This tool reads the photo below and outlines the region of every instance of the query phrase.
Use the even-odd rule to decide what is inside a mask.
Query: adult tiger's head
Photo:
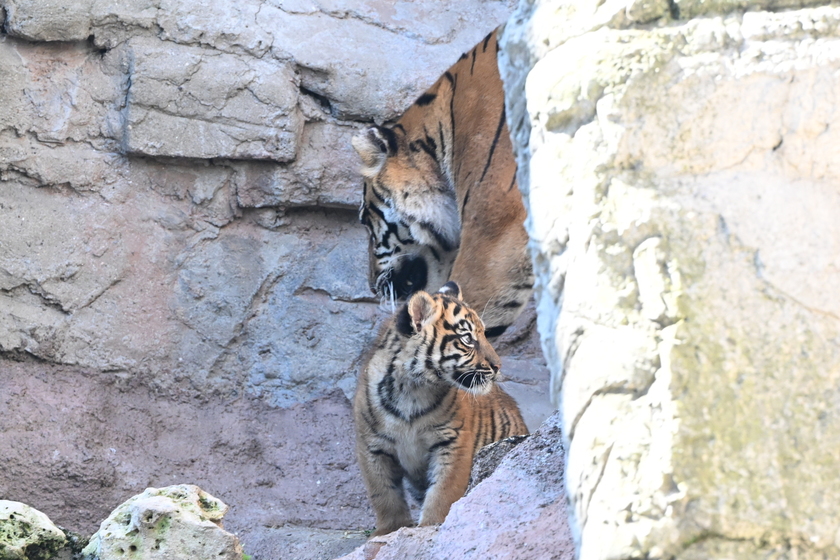
[[[417,291],[438,289],[448,278],[460,243],[460,223],[454,189],[446,178],[439,146],[429,135],[423,140],[408,141],[402,126],[391,128],[376,126],[362,130],[351,141],[363,162],[364,196],[360,211],[360,220],[368,228],[370,236],[369,265],[369,282],[371,289],[381,297],[403,299]]]
[[[433,383],[441,380],[474,394],[485,394],[490,391],[500,369],[500,359],[485,337],[484,326],[477,314],[461,300],[460,289],[456,283],[449,281],[434,295],[423,291],[416,292],[396,316],[396,331],[408,339],[403,350],[407,369],[419,377]]]

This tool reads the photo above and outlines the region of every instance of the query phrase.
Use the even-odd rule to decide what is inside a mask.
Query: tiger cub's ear
[[[419,333],[423,327],[437,318],[437,310],[434,301],[430,295],[422,291],[417,291],[410,299],[407,305],[408,313],[411,319],[411,324],[415,333]]]
[[[388,156],[396,152],[396,138],[393,131],[385,127],[373,126],[358,132],[351,140],[352,145],[362,159],[363,165],[361,172],[365,177],[374,177],[380,172]]]
[[[449,281],[440,288],[439,293],[445,294],[460,300],[462,300],[460,287],[455,281]]]

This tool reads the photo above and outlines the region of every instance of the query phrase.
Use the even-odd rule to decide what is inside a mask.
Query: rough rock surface
[[[116,560],[128,557],[135,557],[147,560],[241,560],[243,552],[237,537],[222,528],[222,519],[229,508],[225,504],[194,485],[181,484],[158,489],[149,487],[142,493],[131,498],[116,508],[107,519],[103,521],[98,532],[93,535],[82,553],[83,560]]]
[[[563,468],[565,459],[560,428],[561,415],[556,412],[531,436],[507,454],[493,474],[475,487],[469,494],[454,504],[444,523],[439,526],[404,528],[385,536],[373,538],[341,560],[403,560],[407,558],[419,560],[438,560],[444,558],[495,560],[571,560],[574,556],[574,543],[568,524]]]
[[[186,480],[196,483],[232,507],[225,519],[226,528],[241,537],[245,551],[259,560],[273,560],[275,552],[291,546],[300,551],[301,558],[318,558],[319,551],[333,550],[332,558],[359,546],[352,532],[372,528],[374,521],[353,453],[354,437],[350,402],[340,390],[307,402],[280,409],[253,394],[226,398],[189,396],[176,399],[139,379],[75,367],[0,360],[0,464],[4,465],[4,476],[0,478],[0,495],[27,502],[48,513],[59,524],[89,536],[118,502],[149,487],[161,487]],[[514,340],[507,339],[507,352],[520,351],[515,357],[503,356],[503,374],[514,378],[504,383],[505,389],[519,398],[528,425],[535,430],[551,407],[547,400],[548,378],[544,370],[526,367],[535,348],[532,337],[516,341],[515,334],[534,320],[526,315],[511,329]],[[310,534],[299,527],[324,529]]]
[[[561,405],[568,454],[567,481],[579,558],[832,558],[840,556],[837,473],[840,466],[840,301],[834,288],[840,281],[840,158],[836,157],[840,138],[840,10],[835,5],[791,10],[805,3],[769,2],[731,2],[536,2],[523,2],[506,28],[502,42],[502,72],[509,95],[508,116],[517,149],[537,276],[537,304],[542,344],[552,370],[553,395]]]
[[[337,385],[351,393],[360,357],[374,335],[380,312],[366,285],[366,232],[356,219],[361,183],[349,138],[362,123],[395,117],[456,58],[502,21],[511,8],[508,0],[453,2],[432,6],[413,3],[276,1],[206,2],[191,0],[137,2],[0,0],[4,20],[0,35],[0,327],[0,353],[142,377],[163,391],[232,395],[247,391],[282,407],[326,395]]]
[[[55,526],[45,514],[23,503],[5,500],[0,500],[0,560],[47,560],[55,555],[67,542],[66,536],[59,528]]]
[[[521,435],[506,438],[481,448],[475,455],[471,471],[469,483],[466,493],[467,495],[477,485],[492,474],[507,454],[529,437]]]
[[[352,455],[353,434],[346,395],[352,394],[361,359],[388,310],[372,299],[366,280],[367,234],[356,218],[362,184],[350,136],[363,125],[395,118],[458,57],[508,16],[513,0],[451,0],[436,3],[327,0],[245,0],[238,2],[190,0],[0,0],[0,409],[1,496],[31,502],[65,526],[89,534],[114,505],[146,488],[194,481],[232,506],[226,523],[243,537],[248,553],[267,559],[289,524],[335,530],[364,529],[372,520]],[[506,388],[531,406],[522,406],[530,426],[535,427],[551,410],[543,389],[548,374],[529,340],[533,325],[526,321],[506,336]]]

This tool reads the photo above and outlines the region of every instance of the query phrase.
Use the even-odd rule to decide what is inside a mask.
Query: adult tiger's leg
[[[406,526],[414,525],[405,497],[402,483],[404,472],[398,461],[394,455],[386,451],[365,446],[357,453],[363,477],[376,518],[376,529],[372,536],[384,535]]]

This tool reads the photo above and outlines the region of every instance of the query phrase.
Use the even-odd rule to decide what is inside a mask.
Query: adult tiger
[[[435,291],[451,278],[461,285],[466,299],[481,313],[488,338],[500,335],[516,318],[531,295],[534,279],[526,247],[528,238],[523,225],[526,215],[516,181],[516,167],[505,117],[503,90],[497,64],[497,37],[494,31],[450,68],[392,127],[374,126],[360,131],[351,142],[361,157],[365,182],[360,218],[370,231],[369,286],[382,297],[403,299],[417,290]]]
[[[474,453],[483,446],[510,436],[528,434],[527,429],[515,401],[494,383],[500,367],[499,358],[486,340],[481,320],[460,298],[460,288],[450,281],[437,293],[416,292],[382,331],[374,352],[360,375],[354,400],[357,457],[377,519],[375,535],[382,535],[413,523],[403,491],[403,479],[407,480],[416,499],[422,503],[420,525],[442,523],[454,502],[463,496],[468,484]]]

